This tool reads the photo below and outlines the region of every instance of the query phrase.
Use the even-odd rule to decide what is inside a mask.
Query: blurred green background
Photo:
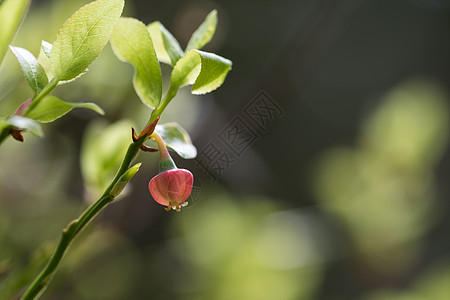
[[[357,0],[227,1],[162,1],[127,0],[124,15],[140,18],[146,24],[159,19],[183,45],[211,9],[218,9],[219,23],[215,38],[205,49],[233,60],[234,66],[223,86],[209,96],[191,96],[188,88],[182,89],[166,111],[160,123],[176,120],[187,129],[200,152],[213,142],[234,160],[221,172],[207,175],[196,160],[186,161],[173,154],[178,166],[191,169],[195,175],[195,192],[188,207],[180,213],[168,213],[151,198],[146,185],[157,172],[157,154],[139,154],[143,165],[122,199],[110,205],[76,241],[42,299],[293,299],[442,300],[450,298],[450,195],[449,108],[450,76],[450,1],[436,0],[361,1]],[[79,214],[113,175],[109,168],[116,166],[129,140],[129,127],[143,127],[149,114],[134,92],[131,83],[132,67],[116,60],[109,45],[90,67],[90,71],[75,82],[56,88],[55,94],[68,101],[94,101],[106,110],[105,118],[85,110],[74,111],[51,125],[44,125],[45,137],[40,139],[26,133],[23,145],[9,138],[0,148],[0,299],[16,299],[49,256],[63,227]],[[38,54],[41,39],[51,43],[65,20],[87,0],[34,0],[13,44]],[[0,70],[0,115],[7,116],[32,95],[11,52]],[[249,126],[256,138],[237,156],[220,140],[221,134],[237,118]],[[262,91],[284,111],[258,127],[245,113]],[[166,82],[171,68],[162,66]]]

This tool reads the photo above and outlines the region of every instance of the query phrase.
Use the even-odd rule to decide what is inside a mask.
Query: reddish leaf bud
[[[14,115],[23,116],[27,111],[30,105],[31,105],[32,99],[29,99],[20,105],[20,106],[14,114]]]
[[[153,133],[156,126],[160,118],[159,115],[154,121],[149,124],[143,129],[138,138],[140,139],[145,136],[146,138],[150,137],[152,133]]]

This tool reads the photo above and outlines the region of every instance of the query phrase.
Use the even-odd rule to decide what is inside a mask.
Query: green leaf
[[[16,57],[23,72],[27,81],[36,94],[37,94],[45,87],[48,82],[48,78],[47,77],[44,69],[38,62],[34,55],[27,50],[19,47],[10,46],[11,50]]]
[[[19,129],[24,129],[33,134],[37,136],[43,136],[43,133],[40,124],[33,120],[29,118],[21,116],[12,116],[6,120],[10,125],[15,127]]]
[[[193,49],[201,49],[205,45],[211,40],[215,33],[216,28],[218,19],[217,16],[217,11],[213,9],[207,16],[204,21],[192,35],[188,43],[185,51],[187,52]]]
[[[10,44],[14,36],[16,31],[20,24],[22,18],[25,14],[31,0],[5,0],[0,3],[0,28],[1,32],[0,37],[0,66],[7,49],[8,45]]]
[[[42,39],[41,46],[41,47],[45,55],[49,58],[50,58],[50,55],[53,45],[43,40]]]
[[[177,63],[172,71],[171,82],[173,88],[178,88],[186,85],[193,84],[192,91],[193,94],[203,94],[208,93],[218,88],[224,81],[228,73],[231,69],[232,63],[231,61],[215,54],[197,50],[189,50]]]
[[[191,50],[182,57],[177,63],[172,71],[171,76],[171,85],[175,90],[181,87],[189,84],[193,84],[198,76],[201,70],[201,58],[195,50]]]
[[[142,163],[137,163],[127,170],[119,179],[113,187],[110,193],[113,197],[117,197],[122,191],[128,183],[139,170],[140,167]]]
[[[173,36],[160,22],[157,21],[152,23],[147,26],[150,33],[157,56],[159,61],[163,62],[168,64],[175,65],[178,60],[184,55],[184,53],[180,46],[178,42]]]
[[[162,77],[159,63],[154,49],[152,40],[146,26],[141,22],[133,18],[121,18],[118,23],[111,38],[111,44],[116,55],[121,60],[127,62],[133,65],[136,71],[133,80],[133,84],[136,92],[144,104],[153,109],[157,107],[161,99],[162,93]]]
[[[51,50],[53,45],[45,41],[41,41],[41,47],[37,60],[44,70],[47,76],[49,82],[54,77],[51,70],[50,61],[50,56]]]
[[[87,108],[92,110],[102,115],[105,113],[100,107],[93,103],[72,103],[66,102],[62,100],[55,96],[49,95],[42,99],[36,107],[30,111],[26,112],[25,116],[34,120],[44,123],[52,122],[68,113],[74,108]]]
[[[49,80],[53,79],[54,76],[53,76],[50,64],[50,56],[53,45],[45,41],[41,41],[41,50],[38,57],[38,61],[45,71]],[[76,79],[85,74],[89,71],[87,67],[83,72],[82,72],[76,77],[72,79],[63,81],[59,81],[58,84],[59,85],[71,82]]]
[[[58,34],[51,51],[50,56],[50,61],[53,75],[60,81],[70,80],[75,78],[83,72],[88,66],[100,53],[110,38],[115,25],[121,14],[124,4],[124,0],[97,0],[82,7],[67,20]]]
[[[188,133],[185,129],[181,127],[178,123],[173,122],[156,126],[155,130],[163,139],[167,146],[171,148],[184,159],[192,159],[196,157],[197,151],[195,147],[192,143]]]

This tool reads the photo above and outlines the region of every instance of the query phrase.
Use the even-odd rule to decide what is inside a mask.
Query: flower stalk
[[[67,227],[62,232],[60,240],[53,254],[44,268],[27,289],[21,299],[26,300],[38,299],[40,295],[44,292],[51,280],[60,262],[68,248],[76,237],[92,220],[101,210],[114,200],[114,197],[118,195],[114,190],[118,182],[129,169],[130,165],[148,136],[144,135],[144,136],[132,142],[129,146],[126,154],[118,171],[110,184],[99,199],[88,207],[78,218],[69,223]],[[154,122],[154,127],[159,119],[157,118]]]

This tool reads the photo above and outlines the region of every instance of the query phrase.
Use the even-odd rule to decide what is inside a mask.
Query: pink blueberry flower
[[[154,131],[150,137],[157,142],[160,154],[159,169],[160,173],[151,179],[149,183],[149,190],[155,201],[162,205],[166,206],[166,210],[174,209],[174,210],[179,211],[189,203],[185,202],[191,193],[193,184],[193,176],[191,172],[185,169],[179,169],[177,168],[168,151],[162,138]]]
[[[193,184],[193,176],[191,172],[185,169],[172,169],[159,174],[151,179],[149,186],[149,190],[155,201],[162,205],[167,206],[167,210],[174,209],[180,212],[180,208],[186,206],[187,204],[186,200],[191,193]]]

